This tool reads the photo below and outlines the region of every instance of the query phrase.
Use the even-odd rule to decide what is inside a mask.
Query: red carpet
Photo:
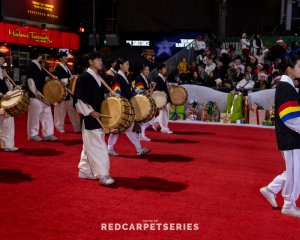
[[[151,240],[204,240],[227,239],[232,240],[241,239],[245,240],[256,239],[300,239],[300,220],[282,215],[278,209],[272,209],[259,194],[259,188],[265,185],[284,169],[283,161],[275,143],[274,129],[262,129],[205,125],[170,124],[175,133],[170,136],[148,130],[148,136],[154,140],[143,145],[152,149],[152,154],[140,158],[136,158],[133,146],[125,136],[120,137],[116,150],[123,155],[118,158],[111,158],[111,173],[118,183],[112,188],[100,187],[97,181],[77,179],[77,166],[81,149],[81,135],[70,133],[71,127],[68,123],[66,134],[56,134],[60,140],[54,143],[45,142],[35,143],[26,140],[26,117],[17,117],[16,122],[16,144],[21,150],[16,153],[8,153],[0,152],[0,195],[0,235],[3,240]],[[102,223],[142,223],[147,220],[156,220],[160,223],[199,223],[199,231],[101,231],[100,227]],[[282,205],[282,197],[278,196],[278,201]]]

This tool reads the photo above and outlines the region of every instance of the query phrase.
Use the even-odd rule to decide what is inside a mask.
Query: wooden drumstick
[[[7,73],[6,71],[6,78],[12,83],[15,88],[17,85],[14,81]]]
[[[52,74],[46,69],[42,66],[41,67],[50,77],[54,79],[57,78],[57,77]]]
[[[107,83],[100,77],[99,78],[100,80],[107,89],[115,96],[117,96],[117,93],[109,87]]]
[[[105,132],[109,132],[108,129],[107,130],[101,121],[100,118],[96,118],[96,119],[101,126],[102,128]],[[85,104],[93,111],[95,110],[91,107],[93,106],[89,106],[91,105]]]
[[[50,106],[51,104],[45,96],[40,92],[39,91],[39,95],[42,97],[42,101],[46,104]]]
[[[150,94],[151,96],[153,92],[155,87],[156,87],[157,83],[153,83],[155,84],[153,85],[151,91],[150,89]]]

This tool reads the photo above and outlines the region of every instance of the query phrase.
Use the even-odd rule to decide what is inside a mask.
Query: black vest
[[[167,85],[167,83],[159,76],[158,75],[155,81],[156,81],[156,86],[155,88],[159,91],[164,91],[167,95],[168,100],[166,101],[171,102],[169,93]]]
[[[278,149],[281,150],[289,150],[300,149],[300,134],[289,128],[283,123],[279,116],[279,114],[278,110],[281,105],[290,101],[297,101],[300,106],[300,100],[299,96],[294,87],[290,84],[289,83],[280,81],[277,86],[276,88],[275,97],[275,127]]]
[[[47,75],[47,73],[42,69],[41,71],[40,68],[33,62],[31,60],[27,67],[27,79],[32,78],[35,84],[36,88],[39,92],[43,93],[43,88],[45,84],[45,78]],[[27,80],[26,83],[26,90],[28,91],[29,95],[30,96],[28,97],[35,98],[35,95],[30,91]]]
[[[134,96],[134,93],[132,91],[131,84],[128,79],[128,84],[126,80],[122,75],[118,74],[117,74],[116,78],[116,82],[119,83],[121,90],[121,96],[129,100]]]
[[[3,95],[7,93],[9,89],[8,88],[6,84],[6,82],[4,78],[2,80],[0,77],[0,93],[4,94]]]
[[[148,82],[146,83],[146,82],[142,75],[140,74],[136,77],[135,84],[136,85],[139,83],[143,83],[144,89],[145,90],[149,90],[151,87],[150,83],[147,79]],[[148,83],[148,86],[147,84]]]
[[[87,72],[84,72],[84,73],[80,75],[76,83],[76,88],[75,93],[76,95],[74,103],[76,103],[78,99],[79,100],[93,107],[94,110],[100,113],[101,111],[101,106],[103,99],[104,101],[104,96],[105,90],[103,85],[102,83],[100,88],[97,82],[92,75]],[[90,116],[84,116],[83,118],[85,126],[85,129],[90,130],[98,129],[102,127],[101,126],[96,119]]]
[[[64,69],[61,65],[59,65],[55,68],[54,75],[58,77],[59,80],[61,80],[65,78],[69,79],[71,76],[71,74]],[[69,93],[67,97],[65,100],[69,100],[70,98]],[[68,82],[69,84],[69,81]]]

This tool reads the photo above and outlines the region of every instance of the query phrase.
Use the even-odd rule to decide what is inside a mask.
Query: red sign
[[[11,44],[15,44],[31,46],[36,46],[54,48],[66,48],[74,50],[79,50],[79,35],[74,33],[64,32],[57,31],[53,30],[42,29],[33,27],[22,26],[0,22],[0,42],[5,42]]]

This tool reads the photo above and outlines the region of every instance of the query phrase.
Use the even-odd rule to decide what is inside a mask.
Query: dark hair
[[[95,60],[96,58],[100,58],[101,60],[101,56],[100,52],[96,51],[92,51],[87,54],[83,56],[83,60],[86,67],[89,67],[89,60]]]
[[[140,71],[141,71],[145,70],[143,69],[150,66],[149,65],[144,63],[140,66]]]
[[[68,57],[68,56],[67,52],[63,51],[59,51],[61,52],[58,52],[57,57],[57,59],[59,59],[63,57],[64,56]]]
[[[117,62],[117,58],[115,57],[114,57],[110,60],[108,61],[110,62],[108,62],[110,66],[115,62]]]
[[[117,63],[116,68],[115,66],[116,71],[120,70],[120,65],[124,64],[125,62],[130,61],[128,59],[120,57],[120,58],[117,59]]]
[[[38,57],[42,55],[41,51],[37,48],[35,48],[31,50],[30,54],[30,58],[33,60],[37,59]]]
[[[4,57],[6,57],[5,53],[1,52],[0,53],[0,57],[6,58]]]
[[[281,62],[278,66],[278,68],[280,72],[280,74],[285,74],[288,68],[289,67],[294,68],[298,61],[300,61],[300,57],[298,56],[294,56],[296,57],[286,57],[281,60]]]
[[[164,68],[166,68],[166,65],[164,64],[159,64],[157,67],[157,71],[159,71],[163,69]]]

